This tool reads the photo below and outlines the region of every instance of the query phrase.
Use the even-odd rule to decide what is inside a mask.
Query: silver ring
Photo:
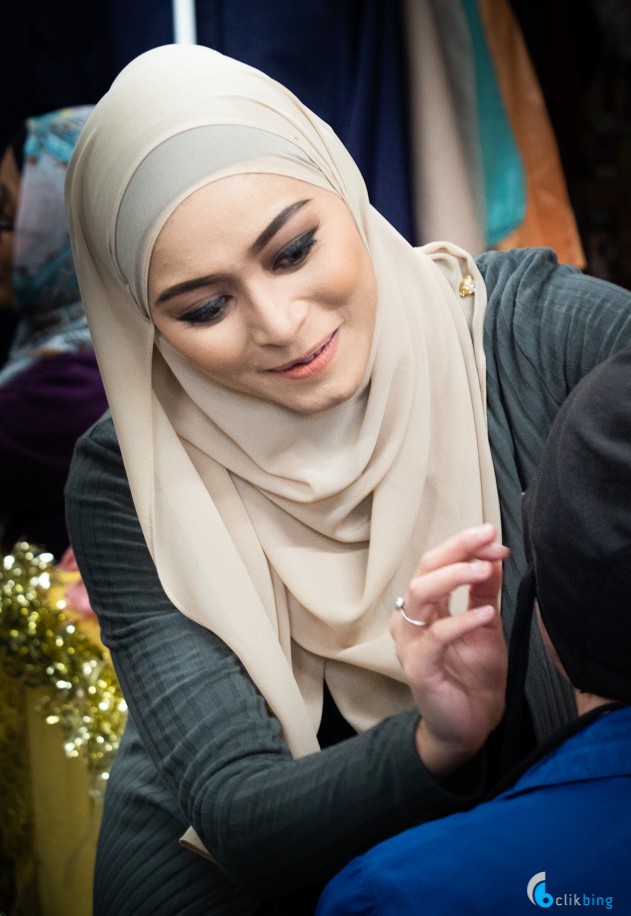
[[[423,627],[427,625],[426,621],[411,618],[406,614],[405,607],[405,602],[404,597],[400,596],[395,599],[395,609],[399,611],[405,621],[416,627]]]

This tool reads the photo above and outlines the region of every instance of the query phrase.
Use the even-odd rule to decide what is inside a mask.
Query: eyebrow
[[[212,283],[222,278],[222,275],[213,274],[181,282],[174,285],[163,291],[155,300],[155,306],[162,305],[178,295],[189,292]]]
[[[310,199],[304,199],[291,204],[280,212],[259,235],[249,248],[249,254],[258,255],[291,217],[310,201]],[[181,294],[189,292],[221,279],[223,275],[212,274],[207,276],[184,281],[176,284],[166,289],[156,298],[155,305],[160,305]]]
[[[251,246],[249,250],[251,254],[255,255],[260,253],[274,236],[293,215],[310,201],[307,198],[296,202],[281,211],[260,234]]]

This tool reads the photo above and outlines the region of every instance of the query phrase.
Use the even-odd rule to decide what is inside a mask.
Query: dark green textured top
[[[130,709],[129,723],[108,784],[95,878],[95,916],[197,916],[203,914],[312,914],[321,884],[351,858],[394,832],[453,811],[472,797],[481,785],[480,760],[474,761],[440,786],[424,770],[414,748],[415,710],[403,713],[312,755],[293,761],[275,720],[235,656],[214,635],[189,620],[171,605],[161,588],[136,517],[111,420],[106,416],[78,442],[67,488],[67,513],[71,540]],[[515,252],[486,254],[477,260],[487,283],[489,302],[484,339],[487,356],[489,433],[501,499],[504,541],[513,549],[504,579],[503,612],[509,631],[523,558],[520,528],[520,496],[531,478],[552,420],[571,387],[594,365],[631,342],[631,294],[558,264],[549,250],[527,249]],[[572,715],[572,702],[536,646],[529,681],[530,706],[538,735],[542,736]],[[217,861],[215,865],[179,847],[178,839],[191,823]]]

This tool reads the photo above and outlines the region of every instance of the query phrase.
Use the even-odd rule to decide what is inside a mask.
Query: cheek
[[[186,325],[175,327],[170,323],[162,327],[156,322],[157,328],[167,342],[182,356],[208,374],[228,373],[240,368],[245,362],[245,356],[240,335],[233,328],[222,325],[206,328],[192,328]]]
[[[377,290],[376,278],[368,255],[362,247],[344,274],[344,280],[352,313],[352,319],[359,327],[361,331],[372,337],[376,312]]]
[[[321,274],[327,278],[326,291],[330,300],[336,304],[342,305],[346,304],[354,308],[364,308],[368,317],[374,309],[374,302],[376,298],[376,284],[371,262],[365,249],[359,244],[349,245],[341,242],[329,259],[326,270]]]

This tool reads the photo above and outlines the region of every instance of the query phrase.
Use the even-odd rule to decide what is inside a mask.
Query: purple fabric
[[[64,515],[64,487],[76,439],[106,411],[107,404],[94,354],[88,351],[42,358],[17,376],[10,385],[0,389],[0,478],[3,482],[0,500],[0,517],[4,517],[3,550],[10,550],[16,540],[23,538],[46,548],[59,558],[69,544]]]

